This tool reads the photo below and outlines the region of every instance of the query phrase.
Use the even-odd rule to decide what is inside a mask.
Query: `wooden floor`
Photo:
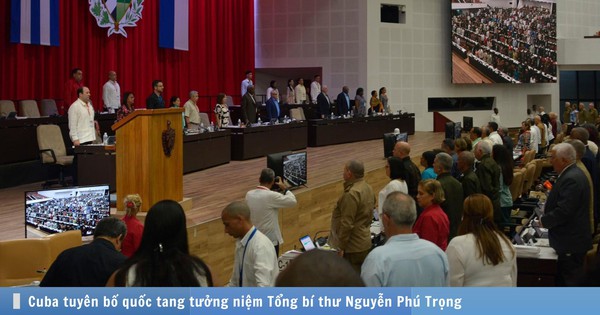
[[[184,175],[184,196],[192,199],[193,205],[192,209],[187,212],[188,220],[188,227],[220,218],[220,211],[231,201],[243,199],[247,191],[255,187],[258,183],[259,174],[262,168],[266,167],[266,158],[260,158],[246,161],[236,161],[206,170]],[[315,189],[333,182],[342,181],[342,170],[344,162],[350,159],[362,160],[365,164],[365,170],[370,171],[384,167],[383,140],[372,140],[361,142],[315,148],[307,148],[308,156],[308,179],[307,188],[300,188],[295,193]],[[41,183],[34,183],[0,190],[0,240],[24,238],[24,191],[41,189]],[[438,148],[444,137],[444,133],[422,132],[418,132],[408,138],[412,146],[411,158],[418,160],[422,152],[434,148]]]
[[[459,84],[468,83],[493,83],[491,79],[484,75],[473,67],[456,53],[452,53],[452,61],[453,65],[452,67],[453,77],[452,79],[453,83],[461,83]]]

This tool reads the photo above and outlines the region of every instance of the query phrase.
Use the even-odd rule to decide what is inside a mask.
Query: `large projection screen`
[[[451,0],[451,25],[452,83],[458,84],[525,83],[553,83],[557,81],[556,72],[556,0]]]

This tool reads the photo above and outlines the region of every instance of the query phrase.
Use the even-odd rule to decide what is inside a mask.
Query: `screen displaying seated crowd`
[[[307,152],[298,152],[283,156],[283,177],[286,182],[292,187],[296,187],[307,184]]]
[[[456,84],[527,83],[542,83],[557,82],[556,0],[451,0],[452,82]]]
[[[25,220],[26,226],[33,228],[41,234],[47,234],[58,233],[70,230],[80,230],[83,237],[93,235],[97,223],[104,218],[110,216],[110,194],[108,185],[103,185],[99,186],[85,186],[25,192]]]

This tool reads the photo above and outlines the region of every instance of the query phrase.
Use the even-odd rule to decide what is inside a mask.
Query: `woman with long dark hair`
[[[200,258],[190,255],[189,252],[185,214],[180,204],[172,200],[163,200],[151,207],[146,217],[144,230],[140,246],[131,258],[126,261],[122,267],[113,274],[107,285],[124,286],[167,287],[184,287],[213,286],[212,276],[208,267]]]
[[[131,92],[125,92],[123,95],[121,108],[118,109],[117,113],[117,117],[116,121],[119,121],[135,110],[134,106],[134,102],[135,98],[133,93]]]
[[[294,104],[295,102],[295,91],[294,80],[289,78],[286,91],[286,103],[289,104]]]
[[[463,209],[463,218],[458,230],[458,235],[451,240],[446,251],[448,257],[450,286],[516,286],[517,274],[516,254],[513,246],[510,241],[495,225],[493,219],[493,208],[492,203],[488,197],[482,194],[473,194],[465,199]]]
[[[509,222],[511,211],[513,204],[512,199],[512,195],[510,191],[510,186],[513,180],[513,173],[514,163],[512,157],[512,153],[503,145],[495,144],[492,149],[492,157],[501,169],[500,176],[500,204],[503,220],[503,222],[495,222],[500,225]]]

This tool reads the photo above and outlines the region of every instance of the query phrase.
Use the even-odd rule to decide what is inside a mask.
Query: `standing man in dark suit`
[[[328,91],[328,87],[324,85],[325,86],[322,86],[321,92],[317,97],[318,118],[325,119],[329,114],[331,110],[331,102],[327,94]]]
[[[469,151],[462,151],[458,156],[458,160],[457,165],[458,169],[461,174],[460,179],[463,189],[463,195],[465,199],[469,196],[473,194],[481,193],[481,187],[479,179],[473,170],[474,164],[475,159],[473,153]]]
[[[434,162],[434,170],[437,175],[437,179],[440,183],[444,191],[445,201],[440,205],[448,217],[450,224],[449,242],[455,235],[456,237],[458,228],[462,220],[463,204],[463,189],[461,183],[455,178],[450,173],[453,164],[453,160],[451,156],[445,152],[441,152],[436,155]]]
[[[336,101],[338,115],[340,116],[344,116],[348,114],[351,108],[349,94],[348,96],[349,90],[348,86],[344,86],[343,85],[342,92],[338,94]]]
[[[419,169],[415,163],[411,161],[410,155],[411,147],[409,143],[401,141],[397,141],[392,152],[393,156],[401,159],[404,166],[407,171],[406,177],[407,175],[406,181],[408,189],[408,194],[416,200],[418,192],[418,185],[421,180],[421,173]]]
[[[147,98],[146,103],[146,108],[149,109],[156,109],[165,108],[165,103],[162,95],[164,90],[164,86],[162,81],[160,80],[154,80],[152,83],[153,89],[153,93]]]
[[[256,102],[254,96],[255,91],[253,86],[249,86],[247,89],[247,94],[243,95],[242,102],[241,106],[242,110],[243,119],[246,125],[257,122],[257,109]]]
[[[271,98],[267,99],[266,106],[268,118],[271,123],[278,121],[281,116],[281,110],[278,98],[278,91],[276,90],[272,90],[271,93]]]
[[[588,250],[592,248],[592,241],[589,218],[589,198],[590,191],[585,174],[576,166],[576,151],[570,144],[560,143],[552,148],[549,159],[555,171],[559,175],[546,201],[544,214],[541,218],[542,225],[549,230],[548,234],[550,245],[558,254],[557,271],[557,285],[562,286],[573,285],[574,277],[578,276],[583,270],[584,259]]]
[[[474,150],[475,157],[481,162],[477,164],[475,172],[481,185],[482,193],[486,195],[492,202],[494,209],[494,220],[497,225],[504,222],[504,219],[500,207],[500,168],[493,158],[491,157],[492,147],[492,142],[487,140],[481,140],[476,146]]]

